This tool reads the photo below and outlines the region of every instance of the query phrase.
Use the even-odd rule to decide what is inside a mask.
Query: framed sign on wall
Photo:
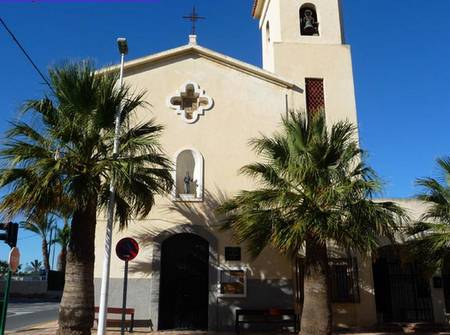
[[[226,248],[225,246],[225,261],[236,261],[240,262],[242,260],[241,253],[241,248],[239,247],[231,247],[227,246]]]
[[[219,297],[228,297],[239,298],[246,297],[247,293],[247,282],[246,271],[243,269],[220,269],[219,278]]]

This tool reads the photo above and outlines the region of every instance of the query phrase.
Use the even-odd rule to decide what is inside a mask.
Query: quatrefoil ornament
[[[174,94],[168,98],[168,105],[177,112],[178,115],[181,115],[182,119],[187,123],[193,123],[198,120],[200,115],[204,115],[204,111],[211,109],[213,105],[213,99],[205,94],[205,91],[195,82],[190,81],[182,85],[178,91]]]

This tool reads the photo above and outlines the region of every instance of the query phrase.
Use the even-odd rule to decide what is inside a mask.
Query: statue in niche
[[[305,35],[315,35],[318,33],[317,28],[318,24],[315,19],[314,16],[313,11],[309,9],[306,9],[304,13],[303,22],[303,31]]]
[[[186,175],[184,178],[184,194],[191,194],[191,190],[190,183],[194,181],[192,177],[189,174],[189,170],[188,172],[187,170]]]

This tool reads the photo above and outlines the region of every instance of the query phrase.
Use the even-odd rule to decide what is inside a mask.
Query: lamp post
[[[103,263],[101,287],[98,323],[98,335],[104,335],[106,328],[109,284],[112,238],[112,234],[114,218],[115,200],[115,188],[113,176],[111,176],[109,199],[107,213],[107,223],[105,240],[104,259]],[[123,38],[118,38],[117,41],[118,47],[121,57],[119,84],[119,88],[122,88],[123,84],[124,58],[128,51],[127,39]],[[120,120],[122,108],[120,105],[116,112],[115,119],[115,133],[113,149],[113,156],[116,156],[119,152],[119,142]]]

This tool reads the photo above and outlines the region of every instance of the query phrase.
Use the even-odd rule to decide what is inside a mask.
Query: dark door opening
[[[431,322],[434,320],[431,296],[431,290],[429,281],[423,274],[419,266],[413,262],[400,262],[399,250],[397,250],[389,246],[380,249],[378,257],[373,266],[373,270],[377,315],[380,322]]]
[[[197,235],[184,233],[170,237],[162,243],[161,258],[160,294],[159,299],[159,322],[158,329],[163,330],[173,329],[206,330],[208,327],[209,255],[209,243]]]

